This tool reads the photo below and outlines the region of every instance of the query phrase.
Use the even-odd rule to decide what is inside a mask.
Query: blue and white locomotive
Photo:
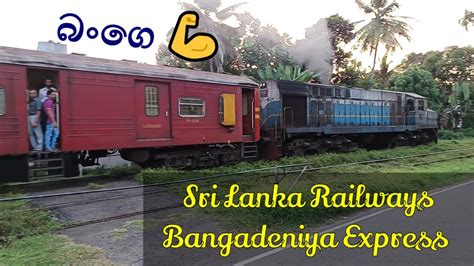
[[[426,97],[412,93],[392,91],[344,87],[331,85],[312,84],[289,81],[265,81],[260,84],[262,144],[263,157],[270,159],[284,155],[301,155],[331,151],[347,151],[357,147],[378,148],[422,144],[437,141],[437,112],[428,109]]]

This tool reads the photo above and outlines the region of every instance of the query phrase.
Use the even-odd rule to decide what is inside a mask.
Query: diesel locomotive
[[[357,147],[378,148],[422,144],[437,141],[437,112],[428,109],[426,97],[412,93],[369,89],[351,88],[329,85],[300,83],[289,81],[265,81],[260,84],[260,90],[262,153],[269,159],[284,155],[302,155],[332,151],[347,151]]]

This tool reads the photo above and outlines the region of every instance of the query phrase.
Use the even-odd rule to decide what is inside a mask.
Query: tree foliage
[[[328,28],[331,34],[331,43],[333,51],[332,62],[332,69],[331,82],[334,84],[346,84],[351,83],[354,76],[354,66],[358,64],[352,61],[352,52],[346,52],[343,47],[354,39],[354,24],[348,20],[345,19],[338,14],[334,14],[326,19]]]
[[[291,39],[288,34],[280,35],[275,27],[268,25],[262,26],[260,21],[252,16],[248,13],[244,13],[246,19],[242,21],[241,28],[244,33],[241,43],[237,49],[239,55],[234,62],[233,67],[237,72],[259,79],[258,71],[268,68],[276,68],[278,64],[291,67],[295,67],[299,66],[289,53],[289,48],[292,44]]]
[[[448,95],[451,93],[453,86],[456,82],[472,82],[474,78],[474,47],[468,46],[465,47],[451,46],[442,51],[432,51],[422,54],[416,54],[414,53],[407,55],[405,59],[396,67],[396,71],[400,73],[412,66],[417,66],[430,72],[436,81],[438,86],[443,94]]]
[[[258,70],[270,67],[276,68],[278,64],[294,67],[299,66],[289,53],[289,48],[292,44],[291,39],[288,34],[279,34],[275,27],[268,25],[262,25],[261,21],[252,16],[249,12],[238,13],[234,10],[242,4],[233,5],[224,9],[220,9],[220,1],[203,1],[196,0],[194,5],[183,3],[181,4],[184,9],[193,10],[199,13],[201,17],[205,17],[205,20],[201,19],[200,25],[206,31],[214,34],[217,38],[219,43],[220,51],[214,58],[207,61],[195,62],[189,62],[181,59],[171,54],[167,48],[167,44],[160,45],[156,56],[156,60],[158,64],[184,68],[192,68],[206,71],[223,72],[235,74],[239,75],[244,74],[252,77],[258,79]],[[223,21],[231,17],[235,18],[239,26],[233,27],[229,26]],[[168,32],[168,41],[171,36],[173,29]]]
[[[436,82],[433,78],[431,73],[426,70],[420,68],[416,66],[408,68],[405,72],[394,76],[391,81],[391,88],[392,90],[415,93],[425,97],[428,99],[428,106],[433,109],[437,109],[439,106],[439,91]]]
[[[207,1],[201,0],[194,0],[195,5],[183,2],[179,2],[183,10],[188,10],[195,11],[200,16],[199,26],[200,30],[213,34],[219,43],[219,47],[216,55],[212,58],[206,61],[196,62],[187,62],[171,54],[167,49],[167,44],[160,45],[156,58],[158,64],[180,67],[196,68],[213,72],[231,72],[232,64],[238,55],[237,48],[240,43],[240,39],[239,28],[230,26],[224,22],[230,18],[240,19],[240,13],[235,12],[237,8],[246,3],[238,3],[225,8],[221,8],[221,0],[211,0]],[[168,32],[168,43],[171,36],[173,29]]]
[[[411,53],[395,68],[391,68],[390,54],[400,47],[399,38],[410,39],[409,33],[410,27],[405,21],[406,17],[393,16],[393,12],[399,8],[398,3],[392,0],[370,0],[370,5],[363,2],[369,0],[355,0],[359,7],[367,14],[373,16],[361,28],[355,31],[356,24],[336,14],[326,18],[329,45],[332,49],[330,61],[332,71],[331,83],[366,88],[378,88],[417,93],[428,98],[430,108],[438,110],[451,127],[457,127],[474,125],[474,115],[471,106],[474,99],[474,48],[470,46],[462,47],[452,46],[440,51],[431,51],[424,53]],[[187,68],[194,68],[207,71],[224,72],[240,75],[247,75],[257,80],[295,80],[305,82],[319,80],[318,75],[306,69],[307,66],[298,63],[293,57],[291,51],[295,48],[295,44],[287,33],[280,34],[276,28],[270,25],[263,25],[261,21],[247,12],[236,12],[236,9],[245,3],[239,3],[222,9],[220,0],[194,0],[194,4],[180,3],[183,9],[196,11],[201,16],[200,29],[216,35],[221,48],[217,56],[210,60],[199,62],[189,62],[176,57],[170,53],[166,43],[159,46],[156,58],[158,64]],[[364,69],[361,62],[355,58],[351,52],[344,50],[354,38],[360,49],[373,55],[372,71]],[[459,22],[466,27],[472,24],[472,12],[466,10],[465,17]],[[385,51],[378,69],[374,70],[379,50]],[[237,23],[232,26],[226,24],[230,17]],[[307,29],[316,28],[318,23]],[[172,28],[167,35],[171,38]],[[312,45],[308,51],[314,52]]]
[[[447,120],[451,122],[452,128],[462,128],[464,125],[464,120],[471,110],[472,103],[471,96],[473,88],[469,85],[473,85],[463,82],[456,82],[453,87],[453,92],[449,95],[447,108],[443,111],[443,116],[447,118]]]
[[[373,16],[369,21],[356,32],[357,40],[357,46],[363,51],[367,51],[374,56],[372,68],[373,73],[375,70],[377,55],[380,45],[383,45],[388,53],[392,52],[401,47],[398,38],[402,37],[410,41],[411,39],[409,35],[410,27],[405,21],[407,17],[393,15],[394,11],[399,8],[399,4],[395,1],[390,2],[386,0],[371,0],[370,5],[365,3],[361,0],[356,0],[357,5],[366,13]]]

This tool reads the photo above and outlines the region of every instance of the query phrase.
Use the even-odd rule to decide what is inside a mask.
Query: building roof
[[[196,70],[145,64],[127,61],[121,61],[90,57],[83,55],[65,54],[41,51],[7,47],[0,46],[0,63],[30,66],[76,70],[105,73],[131,75],[170,79],[194,81],[220,84],[246,86],[257,86],[256,82],[245,76],[241,76],[226,74],[222,74]]]

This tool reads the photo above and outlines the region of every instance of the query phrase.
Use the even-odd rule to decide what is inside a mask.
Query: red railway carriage
[[[77,174],[77,164],[91,165],[100,157],[106,156],[112,150],[119,151],[123,158],[143,165],[192,166],[204,166],[255,158],[257,149],[256,144],[259,139],[259,108],[257,84],[246,77],[136,63],[93,58],[82,55],[71,55],[4,47],[0,48],[0,180],[14,179],[19,180],[40,172],[55,173],[68,176]],[[59,144],[60,152],[58,165],[51,164],[54,156],[49,154],[33,161],[29,153],[27,110],[27,89],[40,89],[46,78],[52,79],[59,92],[58,112],[60,132]]]

